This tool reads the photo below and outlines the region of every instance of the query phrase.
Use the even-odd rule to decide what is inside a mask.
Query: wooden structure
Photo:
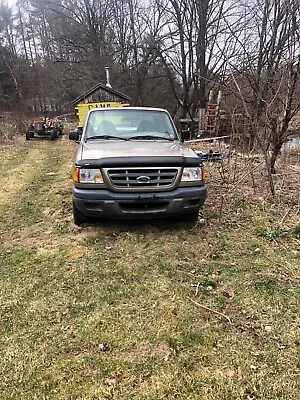
[[[87,115],[89,110],[93,108],[112,107],[120,107],[129,106],[131,99],[132,98],[114,89],[108,84],[99,83],[72,101],[72,105],[75,106],[75,112],[78,118],[78,129],[82,129]]]

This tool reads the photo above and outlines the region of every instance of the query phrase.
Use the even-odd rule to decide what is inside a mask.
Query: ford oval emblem
[[[148,184],[150,181],[150,177],[148,176],[140,176],[136,178],[137,182],[141,184]]]

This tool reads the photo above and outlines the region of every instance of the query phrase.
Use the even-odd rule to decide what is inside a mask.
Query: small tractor
[[[62,136],[63,129],[63,125],[60,121],[47,118],[42,118],[44,119],[35,120],[29,124],[26,130],[26,140],[30,140],[36,136],[50,137],[51,141],[57,139],[61,134]]]

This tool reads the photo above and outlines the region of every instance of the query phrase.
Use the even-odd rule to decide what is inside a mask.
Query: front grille
[[[39,132],[43,130],[43,125],[39,123],[35,123],[34,126],[34,130],[37,132]]]
[[[178,168],[126,168],[118,169],[114,168],[107,170],[107,175],[113,187],[117,189],[164,189],[171,188],[174,184],[178,175]]]

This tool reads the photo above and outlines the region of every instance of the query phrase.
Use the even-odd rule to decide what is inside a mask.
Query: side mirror
[[[78,130],[73,130],[75,131],[70,131],[69,134],[69,140],[78,141],[79,139],[79,135],[80,137]]]
[[[182,130],[181,133],[181,141],[184,142],[185,140],[189,140],[190,138],[190,131],[188,130]]]

